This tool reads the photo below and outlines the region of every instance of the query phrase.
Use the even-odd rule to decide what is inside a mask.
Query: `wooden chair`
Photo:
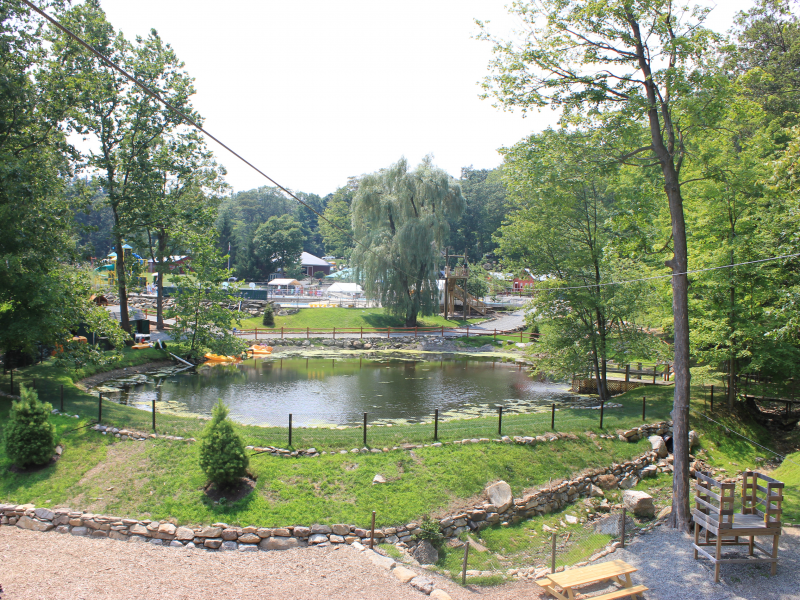
[[[694,558],[698,559],[698,553],[711,560],[715,567],[715,583],[719,582],[720,563],[733,563],[765,562],[771,564],[771,575],[776,575],[778,546],[781,533],[781,507],[783,496],[783,483],[757,472],[745,471],[741,497],[741,512],[735,512],[735,483],[721,483],[701,473],[697,473],[695,507],[692,511],[695,523],[694,536]],[[741,546],[748,546],[748,555],[753,557],[756,549],[768,557],[721,559],[722,546]],[[768,549],[756,543],[755,538],[760,536],[773,536],[772,548]],[[715,546],[715,557],[701,548]],[[740,542],[740,537],[750,538]],[[704,538],[701,542],[701,532]],[[714,489],[720,490],[715,494]]]

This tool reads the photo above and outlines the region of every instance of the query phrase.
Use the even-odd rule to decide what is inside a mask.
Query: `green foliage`
[[[20,400],[13,402],[8,421],[4,428],[4,434],[5,452],[16,466],[21,467],[46,464],[53,456],[56,444],[55,435],[55,427],[50,421],[51,404],[40,402],[36,391],[20,385]]]
[[[358,182],[352,181],[349,185],[339,189],[329,201],[323,214],[324,219],[319,223],[320,231],[327,254],[339,257],[345,257],[349,256],[353,248],[351,204]]]
[[[262,318],[262,325],[266,327],[274,327],[275,323],[274,308],[272,303],[267,303],[264,308],[264,312]]]
[[[220,399],[213,409],[211,422],[207,425],[203,433],[200,448],[200,466],[210,481],[220,488],[228,488],[246,474],[249,463],[241,437],[234,431],[233,424],[228,418],[229,410]]]
[[[323,271],[316,271],[318,272],[314,272],[313,277],[319,280],[321,280],[325,278],[326,277],[326,273]]]
[[[459,215],[463,206],[463,198],[459,187],[445,171],[434,166],[430,157],[426,157],[416,170],[410,172],[404,158],[388,168],[366,176],[362,180],[352,206],[354,235],[359,241],[352,254],[356,272],[368,296],[380,299],[382,305],[392,314],[404,317],[406,326],[415,326],[418,315],[432,315],[439,311],[439,293],[437,284],[440,254],[449,230],[448,219]]]
[[[506,190],[502,180],[502,169],[475,169],[471,166],[462,168],[459,181],[464,199],[464,209],[458,218],[451,218],[449,244],[457,255],[466,251],[470,261],[480,261],[485,255],[493,252],[497,248],[492,236],[502,223],[507,209]]]
[[[444,542],[444,537],[440,530],[439,521],[430,517],[429,515],[425,515],[422,519],[419,525],[421,532],[415,535],[415,539],[419,541],[424,540],[428,540],[435,548],[440,549]]]
[[[272,217],[256,229],[251,243],[252,261],[253,267],[260,278],[267,279],[270,275],[280,269],[284,277],[291,277],[290,273],[297,267],[303,248],[303,234],[300,224],[290,215],[286,214],[278,217]]]

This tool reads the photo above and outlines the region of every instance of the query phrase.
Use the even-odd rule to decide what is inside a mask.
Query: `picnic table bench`
[[[633,586],[630,575],[638,570],[622,560],[614,560],[552,574],[535,582],[559,600],[575,600],[575,587],[605,581],[612,581],[624,587],[608,593],[593,597],[592,600],[613,600],[631,597],[635,598],[649,589],[643,585]],[[560,592],[556,589],[556,585],[561,588]]]

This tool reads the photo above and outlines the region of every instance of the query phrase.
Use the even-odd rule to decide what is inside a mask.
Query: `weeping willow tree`
[[[439,305],[438,278],[439,256],[449,231],[448,218],[457,217],[462,211],[464,202],[459,185],[444,171],[434,166],[429,156],[413,171],[409,171],[407,161],[403,158],[388,168],[366,176],[362,179],[352,205],[352,218],[354,237],[357,241],[352,257],[358,279],[369,296],[379,299],[389,314],[404,317],[406,326],[415,326],[418,315],[436,314]]]

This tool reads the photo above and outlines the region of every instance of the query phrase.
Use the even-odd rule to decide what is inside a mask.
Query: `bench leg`
[[[719,533],[716,538],[716,549],[715,556],[716,560],[715,565],[715,583],[719,583],[720,565],[719,561],[721,557],[721,545],[722,537]]]
[[[779,541],[780,535],[773,535],[773,541],[772,558],[778,559],[777,558]],[[774,576],[777,574],[777,562],[773,562],[771,565],[771,575]]]

